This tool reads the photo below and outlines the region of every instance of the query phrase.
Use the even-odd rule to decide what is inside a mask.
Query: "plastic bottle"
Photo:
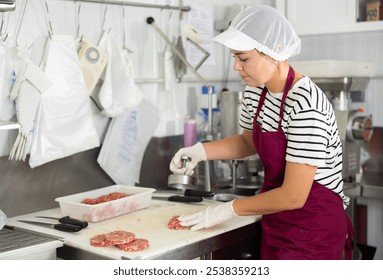
[[[191,119],[187,118],[184,123],[184,147],[189,147],[195,144],[197,139],[197,123],[195,119]]]
[[[202,93],[200,97],[199,107],[201,108],[196,112],[197,130],[197,140],[202,142],[207,140],[208,125],[209,111],[208,113],[209,105],[209,95],[208,97],[209,88],[205,86],[202,86]],[[218,106],[217,99],[217,95],[215,92],[215,88],[216,87],[212,86],[212,98],[211,102],[212,112],[212,129],[211,134],[212,132],[213,139],[217,139],[219,131],[220,108]]]
[[[208,91],[209,93],[209,88],[205,86],[202,86],[202,93],[200,101],[200,108],[205,109],[203,110],[208,110],[209,100],[209,96]],[[215,92],[215,88],[216,87],[212,86],[212,108],[216,108],[218,107],[217,102],[217,95]]]

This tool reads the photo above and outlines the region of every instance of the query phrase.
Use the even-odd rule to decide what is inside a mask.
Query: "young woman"
[[[240,124],[244,130],[242,134],[207,143],[198,143],[191,147],[181,149],[175,155],[170,164],[171,171],[178,174],[193,174],[193,170],[198,162],[204,160],[222,160],[243,158],[257,152],[264,166],[265,177],[261,193],[254,196],[238,199],[188,215],[184,215],[179,218],[182,225],[192,226],[192,230],[207,228],[227,220],[237,215],[262,215],[262,230],[261,255],[263,259],[351,259],[351,239],[353,232],[351,223],[345,212],[349,199],[343,192],[342,169],[342,149],[334,113],[331,104],[322,91],[307,77],[297,72],[289,65],[288,58],[300,53],[301,43],[294,30],[284,16],[275,9],[268,6],[261,6],[245,9],[233,20],[228,30],[213,39],[229,48],[235,59],[234,68],[246,83],[246,87],[241,111]],[[183,154],[193,159],[186,168],[181,168],[180,159]]]

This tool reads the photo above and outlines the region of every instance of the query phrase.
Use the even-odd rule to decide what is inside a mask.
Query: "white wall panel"
[[[317,60],[324,59],[366,61],[376,64],[376,76],[371,79],[366,91],[365,98],[365,109],[367,114],[372,114],[374,125],[381,127],[383,126],[383,111],[380,109],[383,105],[383,56],[381,51],[383,44],[383,31],[371,31],[367,32],[347,33],[327,35],[319,35],[301,36],[302,42],[302,49],[300,54],[293,60]]]

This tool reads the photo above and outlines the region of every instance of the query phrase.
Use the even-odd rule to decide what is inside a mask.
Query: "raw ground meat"
[[[137,239],[136,239],[130,243],[124,244],[118,244],[117,246],[120,250],[132,252],[144,250],[148,248],[149,246],[149,241],[145,239],[139,238]]]
[[[90,244],[95,247],[109,247],[113,246],[106,238],[106,234],[100,234],[95,236],[90,239]]]
[[[124,244],[132,242],[135,238],[135,234],[127,231],[120,230],[116,230],[105,234],[106,236],[107,241],[114,246],[115,245]]]
[[[100,234],[95,236],[90,239],[90,245],[97,247],[116,247],[120,249],[120,250],[132,252],[136,251],[140,251],[149,248],[149,241],[145,239],[139,238],[136,239],[134,233],[122,230],[116,230],[108,233]]]
[[[168,228],[171,229],[178,230],[185,229],[186,227],[181,225],[179,219],[178,221],[179,215],[177,215],[173,216],[169,221],[168,224]]]
[[[87,198],[85,200],[84,198],[81,202],[81,203],[86,204],[87,204],[91,205],[96,204],[96,200],[95,199]]]
[[[108,194],[100,196],[96,198],[86,198],[81,201],[82,202],[80,203],[93,205],[102,203],[122,198],[129,196],[128,194],[120,192],[113,192]]]
[[[123,244],[132,242],[135,238],[135,234],[127,231],[120,230],[116,230],[105,234],[100,234],[90,238],[90,244],[95,247],[110,247],[114,246],[118,244]]]
[[[129,196],[125,193],[117,192],[114,192],[98,197],[95,199],[97,204],[100,203],[106,202],[122,198]]]

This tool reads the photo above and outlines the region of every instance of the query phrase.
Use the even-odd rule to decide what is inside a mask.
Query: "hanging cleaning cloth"
[[[131,108],[137,105],[142,100],[142,96],[141,92],[137,90],[137,87],[134,81],[134,75],[131,70],[130,61],[128,61],[129,57],[124,54],[124,50],[120,47],[114,35],[110,31],[104,33],[100,41],[99,46],[107,52],[109,58],[104,74],[103,83],[98,94],[98,99],[103,109],[102,113],[109,117],[114,117]]]
[[[40,105],[36,119],[35,132],[33,136],[29,165],[33,168],[48,162],[99,146],[100,142],[97,132],[94,125],[91,107],[91,102],[81,70],[77,54],[76,44],[73,38],[67,35],[53,35],[48,42],[44,59],[43,68],[46,75],[52,82],[52,86],[48,90],[41,94]]]

